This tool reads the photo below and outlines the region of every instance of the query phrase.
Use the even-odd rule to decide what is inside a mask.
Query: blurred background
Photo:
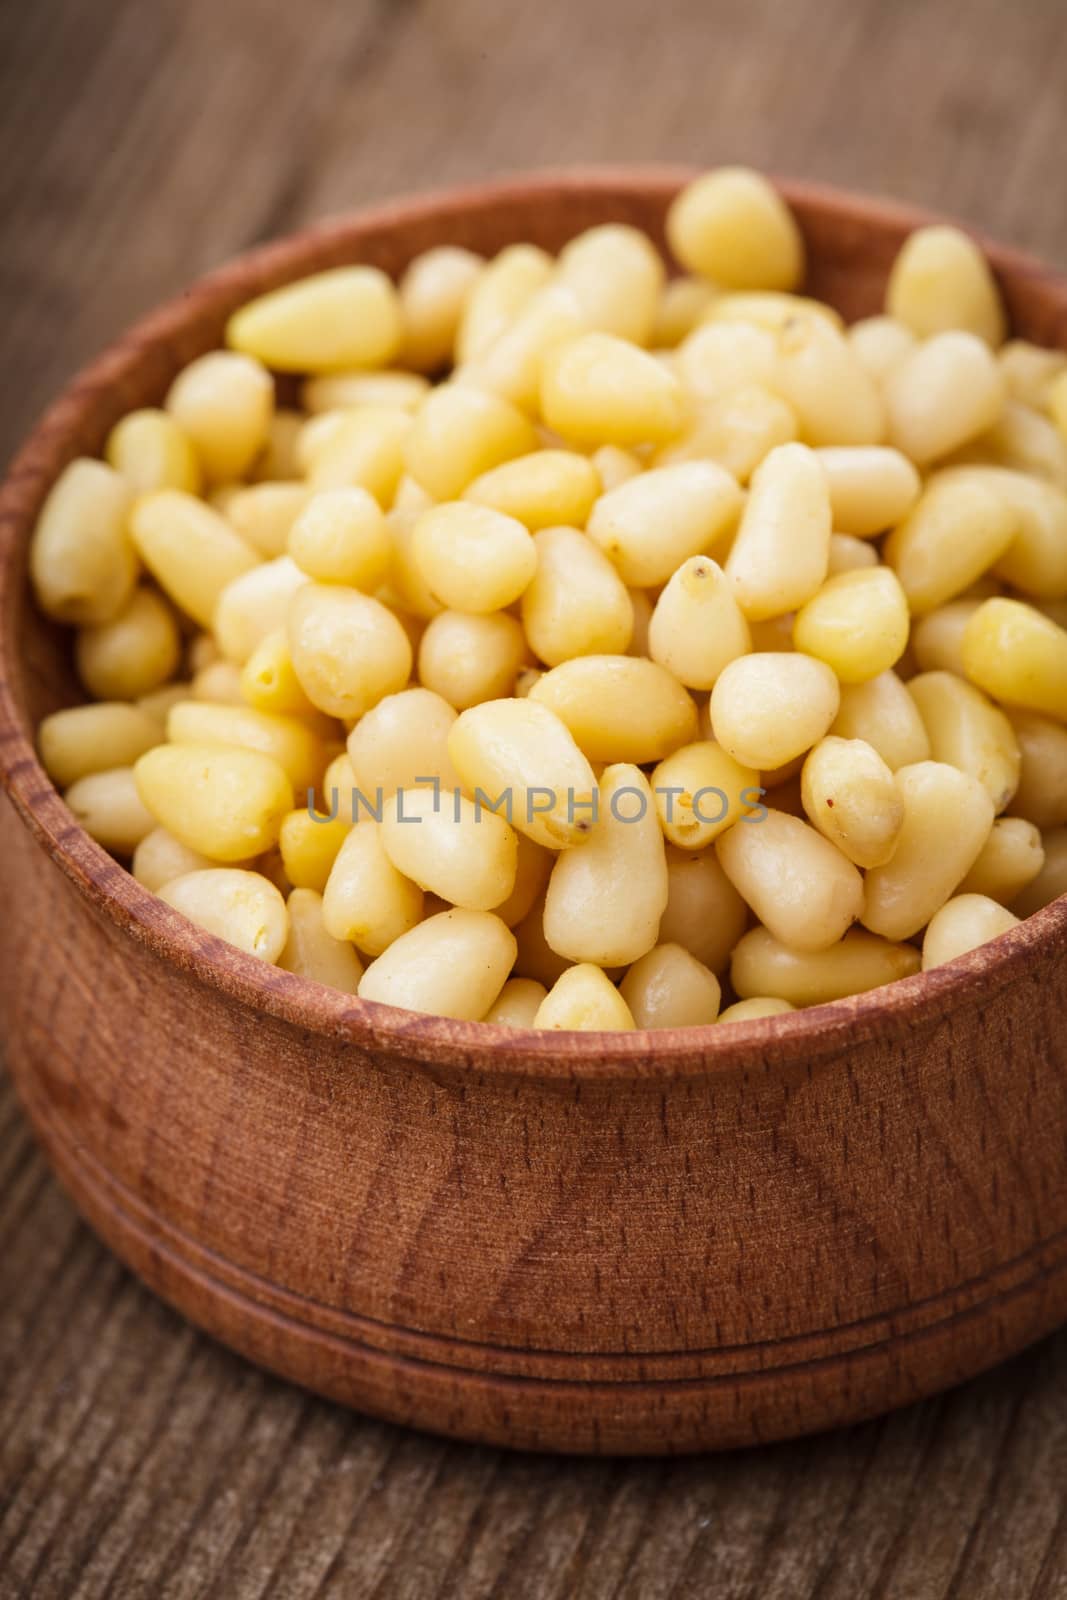
[[[1060,180],[1067,139],[1067,30],[1062,0],[780,0],[543,0],[537,5],[488,0],[12,0],[0,7],[0,207],[5,241],[0,267],[5,382],[0,390],[0,456],[5,457],[67,375],[135,316],[235,251],[319,217],[384,196],[526,168],[566,162],[746,162],[780,175],[822,180],[929,204],[1067,266],[1067,213]]]

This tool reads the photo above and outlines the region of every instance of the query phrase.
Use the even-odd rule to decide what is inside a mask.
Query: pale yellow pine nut
[[[126,414],[111,430],[105,446],[105,457],[109,465],[123,476],[134,493],[141,494],[164,488],[172,488],[196,494],[201,488],[200,464],[192,443],[172,416],[164,410],[144,408]]]
[[[949,900],[933,915],[925,932],[922,949],[922,966],[924,971],[951,961],[1018,925],[1020,919],[994,900],[980,894],[961,893]]]
[[[711,462],[687,462],[653,469],[636,476],[604,494],[594,505],[587,524],[588,535],[613,562],[626,586],[643,588],[665,583],[678,566],[690,556],[707,553],[734,525],[742,505],[742,493],[727,470]]]
[[[248,749],[211,745],[160,745],[140,758],[133,768],[139,794],[154,819],[188,847],[220,863],[242,862],[271,848],[276,842],[283,817],[294,808],[293,788],[283,768],[273,757]]]
[[[963,665],[968,679],[1000,702],[1067,722],[1067,631],[1029,605],[1009,598],[995,598],[984,601],[967,623],[962,640]]]
[[[85,626],[106,623],[124,609],[133,594],[137,577],[137,555],[128,533],[128,519],[134,496],[126,479],[104,463],[80,457],[69,464],[55,481],[40,511],[30,542],[29,566],[37,602],[46,615],[64,624]]]
[[[540,408],[547,426],[567,440],[594,445],[609,443],[623,446],[665,442],[680,433],[686,412],[681,384],[653,355],[611,334],[592,332],[572,338],[548,350],[542,364]]]
[[[771,808],[759,822],[742,820],[716,840],[715,850],[730,882],[774,936],[795,950],[818,951],[835,944],[861,915],[864,904],[864,885],[860,873],[835,846],[807,823]],[[766,985],[753,992],[768,993]]]
[[[786,444],[772,450],[756,470],[738,532],[724,565],[740,607],[750,620],[763,620],[796,608],[815,594],[827,576],[832,519],[827,478],[817,455],[803,444]]]
[[[181,645],[177,622],[170,606],[155,590],[143,586],[135,590],[127,606],[108,622],[80,629],[75,646],[75,660],[79,676],[90,694],[101,700],[133,700],[159,687],[174,675],[180,663]]]
[[[315,706],[333,716],[356,719],[372,708],[380,699],[403,688],[410,678],[413,654],[408,637],[396,616],[378,601],[358,590],[341,586],[306,583],[291,598],[288,615],[288,640],[294,668],[303,690]]]
[[[725,874],[713,849],[695,852],[668,845],[666,853],[668,873],[668,902],[660,924],[660,941],[678,943],[710,970],[720,974],[728,963],[730,952],[744,931],[749,918],[748,908]]]
[[[710,707],[711,725],[716,740],[740,763],[759,770],[781,767],[809,749],[827,733],[839,711],[840,691],[836,675],[827,664],[808,655],[797,653],[756,653],[739,657],[724,668],[712,691]]]
[[[547,706],[562,720],[590,761],[645,763],[658,761],[682,745],[696,740],[698,711],[691,697],[673,676],[653,661],[623,655],[597,655],[575,658],[549,670],[530,691],[530,700]]]
[[[848,571],[829,577],[817,593],[797,611],[793,636],[796,649],[827,663],[842,683],[864,683],[893,667],[903,654],[909,639],[908,601],[900,582],[890,568],[878,566]]]
[[[930,742],[932,759],[954,766],[978,779],[987,790],[997,815],[1010,803],[1018,784],[1022,762],[1019,747],[1009,718],[977,688],[951,672],[935,671],[911,677],[907,687],[919,710]]]
[[[867,683],[841,686],[840,708],[829,730],[831,734],[846,739],[861,739],[871,745],[894,772],[901,767],[930,759],[929,740],[917,708],[904,683],[896,673],[887,670]]]
[[[835,446],[818,449],[817,456],[826,474],[835,529],[864,538],[876,536],[902,521],[918,500],[922,485],[918,471],[909,459],[898,450],[880,446],[857,447]]]
[[[893,940],[907,939],[921,930],[971,869],[990,833],[994,814],[992,800],[979,780],[943,762],[925,761],[899,769],[895,778],[904,802],[904,821],[894,855],[887,864],[871,869],[866,876],[863,924],[871,931]]]
[[[383,272],[371,266],[342,266],[314,274],[266,293],[244,304],[231,316],[226,329],[226,343],[278,371],[304,373],[328,373],[352,368],[385,366],[398,354],[403,334],[400,302],[393,284]]]
[[[524,699],[496,699],[463,711],[448,736],[448,754],[469,795],[480,791],[492,801],[504,793],[511,798],[511,824],[535,842],[552,850],[588,840],[596,820],[592,804],[597,786],[592,769],[562,719],[532,696]]]
[[[516,942],[510,930],[492,913],[458,908],[434,915],[399,937],[366,970],[359,986],[360,998],[420,1012],[464,1020],[482,1020],[499,995],[515,958]]]
[[[381,831],[382,844],[392,864],[414,883],[448,903],[472,910],[490,911],[503,903],[514,890],[517,860],[517,837],[505,818],[455,791],[438,793],[428,788],[400,789],[384,803]]]
[[[805,760],[801,776],[801,793],[804,812],[816,828],[859,868],[880,866],[892,858],[904,820],[904,806],[890,769],[874,748],[861,740],[847,740],[829,736],[816,745]]]
[[[972,333],[948,331],[927,339],[892,368],[885,380],[884,396],[888,420],[889,442],[921,465],[948,454],[993,427],[1006,399],[1004,377],[988,346]]]
[[[422,637],[418,651],[418,677],[423,685],[440,696],[458,711],[512,694],[519,671],[527,657],[526,642],[519,622],[506,611],[475,615],[458,611],[443,611],[431,620]]]
[[[803,239],[788,207],[763,176],[743,167],[726,167],[704,174],[685,187],[671,204],[666,223],[668,242],[676,258],[687,271],[696,272],[727,289],[791,290],[799,283],[804,271]]]
[[[207,869],[214,865],[211,859],[185,845],[165,829],[157,827],[140,840],[134,852],[130,871],[135,879],[151,892],[156,893],[168,882],[192,872]]]
[[[241,869],[213,867],[191,872],[171,880],[158,890],[161,899],[203,929],[246,953],[272,964],[276,963],[285,945],[289,930],[289,920],[284,898],[276,886],[260,873]]]
[[[746,814],[755,810],[760,798],[760,780],[758,772],[737,762],[714,741],[703,741],[681,747],[657,765],[651,777],[657,814],[666,839],[678,847],[692,851],[706,848],[717,837]]]
[[[90,773],[77,779],[65,792],[64,800],[76,819],[90,836],[112,853],[127,857],[132,855],[138,845],[156,827],[156,817],[145,804],[130,766]]]
[[[731,982],[736,993],[746,997],[763,996],[773,991],[797,1007],[822,1004],[874,989],[919,972],[921,962],[920,952],[910,944],[891,942],[859,928],[850,929],[839,942],[817,952],[795,950],[776,938],[766,927],[751,929],[737,944],[731,965]]]
[[[547,990],[543,984],[531,979],[512,978],[505,983],[497,999],[482,1020],[493,1025],[515,1028],[533,1028],[538,1008],[547,995]]]
[[[886,311],[922,338],[953,329],[963,329],[995,347],[1005,339],[1006,321],[1000,294],[983,252],[969,236],[956,227],[938,224],[916,229],[906,240],[894,262],[886,289]]]
[[[228,351],[212,351],[194,360],[177,375],[166,396],[165,408],[194,449],[207,482],[220,485],[245,476],[267,443],[274,406],[274,385],[269,373],[258,360]]]
[[[418,255],[404,271],[398,286],[403,332],[400,361],[420,373],[437,371],[449,363],[466,306],[486,264],[484,258],[462,247],[441,244]]]
[[[621,653],[629,648],[633,631],[634,609],[631,597],[616,569],[595,543],[572,527],[559,526],[542,529],[534,538],[537,561],[535,575],[521,597],[522,622],[532,651],[550,667],[580,655]]]
[[[631,966],[618,991],[631,1012],[637,1028],[656,1029],[705,1025],[717,1021],[721,1000],[721,987],[715,975],[679,945],[662,942]]]
[[[1020,817],[1009,816],[996,818],[989,836],[970,871],[959,886],[959,892],[981,894],[1008,905],[1041,873],[1045,857],[1040,830],[1035,824]]]
[[[569,967],[558,977],[538,1009],[532,1025],[538,1029],[576,1031],[622,1031],[634,1029],[635,1024],[628,1007],[619,992],[599,967],[594,964],[583,963]]]

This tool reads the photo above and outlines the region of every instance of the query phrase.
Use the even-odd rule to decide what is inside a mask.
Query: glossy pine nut
[[[1023,339],[1010,339],[998,350],[998,360],[1011,397],[1038,410],[1047,410],[1052,385],[1061,374],[1067,371],[1067,352],[1043,348]]]
[[[967,622],[982,602],[979,598],[962,598],[939,607],[916,621],[913,625],[910,640],[910,653],[921,672],[947,671],[963,677],[962,652],[962,641]]]
[[[380,836],[387,855],[395,867],[424,890],[439,896],[443,901],[472,910],[491,910],[505,902],[514,888],[517,858],[516,834],[505,818],[455,792],[439,794],[430,789],[399,790],[385,805]]]
[[[631,598],[618,572],[596,544],[573,527],[546,527],[534,536],[537,564],[535,575],[522,595],[522,624],[533,652],[550,667],[582,655],[622,653],[629,647],[633,630],[634,610]]]
[[[189,848],[165,829],[157,827],[140,840],[134,852],[130,871],[136,880],[153,893],[158,893],[164,884],[188,873],[213,867],[214,863],[207,857]]]
[[[309,582],[307,576],[288,555],[261,564],[231,580],[219,594],[214,613],[214,635],[223,657],[239,666],[244,664],[263,640],[286,624],[291,598]]]
[[[828,565],[828,576],[832,577],[841,573],[879,566],[878,550],[868,541],[851,535],[835,533],[831,535]]]
[[[568,243],[558,258],[558,279],[576,295],[580,313],[589,328],[611,333],[640,345],[650,342],[665,276],[662,260],[647,236],[636,228],[621,224],[608,224],[589,229]]]
[[[1041,835],[1045,858],[1041,871],[1012,903],[1011,910],[1021,918],[1027,917],[1067,892],[1067,826],[1047,830]]]
[[[724,565],[740,607],[750,620],[763,620],[796,608],[814,595],[827,576],[832,519],[827,477],[816,455],[803,444],[786,444],[772,451],[756,470],[736,538]]]
[[[219,660],[213,662],[194,674],[190,687],[190,700],[230,706],[244,706],[245,702],[241,684],[241,671],[233,662]]]
[[[642,461],[630,451],[614,445],[603,445],[596,449],[588,459],[596,471],[604,493],[608,492],[642,472]]]
[[[750,1021],[784,1014],[797,1009],[787,1001],[774,997],[760,996],[736,1002],[722,1011],[717,1020],[719,1024],[725,1023]]]
[[[878,446],[886,434],[886,416],[880,392],[843,334],[819,316],[800,315],[786,323],[778,337],[777,363],[772,385],[784,397],[798,418],[801,439],[813,446]]]
[[[537,1029],[574,1031],[625,1031],[635,1028],[634,1020],[622,996],[601,969],[594,964],[582,963],[566,969],[556,980],[535,1014],[533,1025]]]
[[[807,951],[824,950],[839,940],[864,909],[864,884],[858,871],[835,846],[801,819],[771,809],[759,823],[741,821],[716,841],[715,848],[726,875],[766,928],[790,948]],[[768,993],[766,984],[753,992]]]
[[[700,278],[692,276],[679,276],[666,283],[659,297],[656,314],[649,343],[655,349],[672,349],[677,347],[700,323],[716,297],[717,292],[713,285]]]
[[[768,389],[773,387],[777,371],[778,349],[775,335],[767,329],[742,321],[733,322],[716,320],[703,323],[686,338],[678,350],[677,369],[688,390],[702,402],[714,402],[739,389],[755,385]]]
[[[359,986],[359,997],[409,1010],[466,1020],[481,1020],[500,994],[516,955],[516,939],[499,918],[485,911],[455,909],[432,916],[396,940],[365,972]]]
[[[1002,558],[1020,529],[1019,517],[1008,500],[974,469],[949,469],[930,478],[919,501],[905,520],[888,536],[882,557],[896,573],[915,615],[925,615],[964,591]]]
[[[365,488],[351,486],[320,492],[312,497],[294,520],[288,538],[288,553],[302,573],[320,582],[345,584],[372,593],[386,578],[392,558],[392,541],[382,512],[376,500]]]
[[[329,433],[314,451],[308,470],[309,485],[316,491],[359,486],[373,496],[383,509],[391,505],[405,467],[407,443],[414,426],[410,411],[400,407],[360,406],[349,412],[323,415],[322,423],[335,414],[337,418]]]
[[[730,952],[747,925],[748,908],[723,871],[714,850],[694,851],[682,850],[668,844],[666,854],[668,874],[668,902],[660,923],[659,941],[679,944],[710,970],[719,973],[727,966]]]
[[[520,623],[505,611],[478,615],[446,610],[433,618],[422,637],[418,651],[418,676],[422,684],[439,695],[458,711],[511,694],[526,654],[526,644]]]
[[[126,480],[134,494],[142,494],[165,488],[172,488],[196,494],[201,486],[200,464],[192,443],[172,416],[161,409],[145,408],[127,414],[111,429],[105,448],[106,461]]]
[[[137,575],[137,556],[126,529],[133,496],[126,479],[104,463],[80,457],[67,465],[46,497],[32,536],[28,563],[38,604],[51,619],[71,625],[93,625],[108,622],[126,606],[133,592]]]
[[[205,478],[216,485],[244,477],[267,442],[274,405],[274,383],[263,365],[247,355],[215,350],[196,359],[180,372],[166,395],[165,408],[194,448]]]
[[[308,378],[301,386],[301,403],[305,411],[314,415],[331,412],[350,410],[357,407],[381,407],[416,411],[430,391],[429,380],[417,373],[399,370],[356,370]]]
[[[542,367],[547,352],[566,340],[586,331],[586,323],[580,312],[578,300],[573,291],[556,280],[538,290],[522,308],[516,317],[474,361],[457,372],[457,381],[491,391],[527,413],[536,414],[538,410]]]
[[[697,737],[696,705],[675,678],[653,661],[621,655],[595,655],[566,662],[546,673],[530,691],[530,699],[548,707],[563,721],[586,756],[593,761],[628,761],[639,765],[658,760]]]
[[[741,483],[747,483],[758,466],[774,448],[797,440],[798,428],[795,413],[781,398],[760,384],[748,384],[701,405],[686,429],[677,440],[658,451],[653,461],[654,466],[670,465],[689,460],[704,460],[719,464]]]
[[[537,434],[528,419],[505,398],[476,387],[453,382],[437,387],[422,405],[408,436],[405,449],[406,470],[439,502],[458,497],[474,480],[504,462],[533,452],[538,446]]]
[[[908,602],[903,589],[894,573],[883,566],[844,572],[829,577],[816,594],[798,610],[793,635],[796,648],[829,664],[842,684],[866,682],[892,667],[901,657],[908,643],[909,627]]]
[[[602,485],[596,470],[587,459],[567,450],[540,450],[503,464],[474,480],[464,492],[464,499],[473,501],[518,520],[532,532],[561,525],[583,528]]]
[[[1005,317],[1000,295],[983,252],[964,232],[952,226],[936,225],[920,228],[911,234],[898,254],[891,270],[886,293],[886,311],[922,338],[953,329],[963,329],[995,347],[1005,338]]]
[[[403,365],[421,373],[438,371],[450,362],[456,337],[465,308],[485,266],[484,258],[462,247],[443,245],[424,251],[410,263],[400,279],[399,290],[403,337],[400,359]]]
[[[213,745],[160,745],[140,758],[133,768],[139,794],[154,819],[187,846],[217,862],[243,862],[275,845],[283,816],[293,809],[293,788],[283,768],[271,757],[258,751]]]
[[[513,1028],[528,1028],[533,1026],[538,1009],[548,992],[544,985],[534,980],[522,978],[512,978],[505,983],[498,997],[483,1019],[486,1023]]]
[[[172,708],[167,718],[167,737],[171,744],[234,747],[257,751],[272,758],[283,768],[298,795],[313,787],[325,764],[324,746],[316,733],[301,719],[260,712],[241,704],[201,703],[192,700],[179,703]]]
[[[917,340],[913,332],[905,324],[890,316],[875,316],[855,322],[847,329],[847,336],[856,355],[871,377],[880,385],[898,362],[916,348]]]
[[[839,711],[830,728],[830,733],[845,739],[862,739],[872,746],[892,770],[930,758],[929,741],[917,708],[902,680],[891,670],[863,684],[842,686]]]
[[[416,524],[413,537],[413,557],[432,594],[448,608],[474,613],[488,613],[503,610],[521,596],[536,572],[537,556],[533,538],[521,522],[485,506],[455,502],[426,510]]]
[[[656,809],[665,837],[674,845],[690,850],[703,849],[744,815],[754,811],[760,796],[758,771],[738,763],[714,741],[702,741],[681,747],[656,766],[652,779]]]
[[[686,558],[708,552],[735,522],[743,500],[737,484],[724,468],[709,462],[687,462],[657,468],[633,478],[604,494],[595,504],[588,520],[588,534],[616,567],[624,583],[634,588],[663,584]]]
[[[835,446],[820,449],[817,453],[828,483],[834,528],[861,537],[873,537],[902,521],[918,500],[922,482],[914,465],[898,450],[879,446],[861,447]]]
[[[980,484],[987,484],[1012,509],[1018,521],[1014,539],[996,564],[995,576],[1036,599],[1054,599],[1067,597],[1067,491],[1055,484],[1041,481],[1021,472],[993,467],[971,469]]]
[[[240,689],[243,700],[255,709],[260,711],[320,719],[321,715],[308,698],[301,687],[294,670],[286,632],[283,626],[269,633],[257,644],[240,670]]]
[[[356,994],[363,967],[351,944],[334,939],[325,928],[321,895],[309,887],[296,887],[291,892],[286,903],[288,915],[288,937],[277,959],[278,967],[344,993]]]
[[[971,333],[950,331],[932,336],[894,366],[885,379],[884,394],[891,443],[920,465],[945,455],[983,433],[996,422],[1006,398],[1003,375],[987,345]]]
[[[648,781],[636,766],[621,763],[608,767],[600,782],[599,818],[582,849],[562,851],[552,870],[545,903],[544,930],[548,946],[570,960],[608,966],[630,964],[651,949],[657,938],[660,919],[667,903],[668,883],[664,846]]]
[[[535,293],[547,283],[553,272],[554,264],[551,257],[538,247],[521,243],[506,247],[483,270],[467,298],[455,342],[456,365],[463,365],[476,359],[489,348],[516,318]]]
[[[729,289],[792,290],[800,280],[804,267],[803,240],[790,211],[765,178],[743,167],[726,167],[704,175],[685,187],[672,203],[667,218],[667,237],[672,251],[683,267]]]
[[[894,855],[887,864],[871,869],[866,876],[863,923],[869,930],[892,940],[907,939],[920,931],[968,873],[989,836],[995,812],[987,792],[978,779],[942,762],[924,761],[898,770],[896,779],[904,804],[904,821]]]
[[[397,355],[403,334],[400,304],[394,285],[384,273],[370,266],[345,266],[324,271],[266,293],[240,307],[228,321],[225,342],[279,372],[326,373],[352,368],[385,366]]]
[[[146,566],[176,604],[204,628],[211,629],[221,593],[232,581],[260,564],[257,554],[220,515],[198,499],[174,490],[164,490],[139,498],[133,509],[130,525],[133,540]]]
[[[750,291],[719,294],[704,315],[707,321],[747,322],[778,335],[787,324],[801,317],[807,318],[816,317],[838,332],[844,331],[844,321],[838,312],[827,303],[798,294],[778,291]]]
[[[226,504],[225,517],[245,541],[265,559],[273,559],[285,554],[292,525],[308,501],[310,493],[308,486],[301,482],[260,482],[235,491]]]
[[[834,672],[823,662],[802,653],[763,653],[742,656],[725,667],[712,690],[710,707],[711,725],[716,739],[737,761],[757,769],[779,768],[816,744],[828,731],[839,711],[840,691]]]
[[[1021,766],[1020,751],[1009,718],[977,688],[951,672],[935,671],[914,676],[907,686],[919,710],[929,738],[932,760],[948,763],[978,779],[986,789],[998,815],[1008,805],[1018,785]]]
[[[350,941],[370,956],[380,955],[395,940],[418,925],[423,914],[423,890],[397,870],[386,853],[379,823],[363,816],[345,837],[333,864],[323,894],[324,925],[333,938]]]
[[[1012,709],[1008,714],[1021,755],[1019,782],[1009,808],[1012,814],[1026,819],[1043,829],[1067,824],[1067,729],[1061,723],[1032,712]]]
[[[838,942],[821,951],[800,951],[786,945],[762,926],[746,933],[736,946],[731,964],[731,982],[738,995],[756,997],[773,992],[796,1006],[818,1005],[858,994],[919,972],[921,960],[919,951],[909,944],[889,942],[860,928],[851,929]]]
[[[167,602],[154,589],[139,587],[123,610],[108,622],[80,629],[74,650],[78,674],[89,693],[102,700],[132,700],[157,688],[174,674],[180,662],[181,644],[177,621]]]
[[[270,963],[276,963],[288,937],[289,921],[284,899],[278,889],[258,872],[232,868],[211,868],[187,873],[164,884],[158,891],[161,899],[203,929],[246,953]]]
[[[355,725],[348,738],[348,753],[359,790],[372,800],[380,788],[383,798],[437,779],[443,791],[455,790],[460,781],[448,754],[448,737],[456,721],[456,710],[441,696],[424,687],[413,687],[385,697]]]
[[[624,446],[665,442],[679,433],[684,421],[684,398],[680,383],[654,356],[610,334],[595,332],[577,336],[547,351],[542,364],[540,407],[546,425],[566,439],[593,445],[607,443]]]
[[[298,437],[305,421],[302,413],[292,408],[276,407],[270,420],[266,442],[250,468],[250,475],[253,485],[271,482],[292,482],[300,475],[296,449]]]
[[[927,970],[953,960],[1018,925],[1019,919],[996,901],[980,894],[962,893],[947,901],[932,917],[925,931],[922,948],[922,968]]]
[[[958,458],[983,462],[1032,476],[1036,481],[1046,481],[1061,488],[1067,487],[1067,441],[1051,420],[1041,413],[1009,398],[993,427],[959,452]]]
[[[141,755],[161,741],[162,734],[157,720],[140,707],[115,701],[78,706],[58,711],[44,718],[38,729],[38,747],[42,764],[57,787],[62,789],[91,774],[132,765]]]
[[[984,895],[1004,904],[1010,904],[1040,873],[1044,864],[1044,850],[1040,831],[1035,824],[1020,817],[998,817],[994,822],[989,836],[969,872],[959,886],[959,892]]]
[[[515,879],[513,889],[506,899],[495,907],[495,913],[510,927],[514,928],[527,917],[535,902],[544,894],[554,858],[554,853],[534,842],[526,834],[516,830],[517,848]]]
[[[580,844],[590,836],[594,823],[593,798],[597,787],[591,766],[560,717],[531,696],[525,699],[496,699],[461,712],[448,737],[448,754],[469,795],[483,794],[491,801],[504,794],[510,797],[512,825],[535,842],[551,849]]]
[[[721,1000],[720,984],[713,973],[678,944],[660,943],[630,968],[619,990],[631,1013],[638,1028],[655,1029],[705,1025],[717,1021]]]
[[[963,665],[968,678],[998,701],[1023,709],[1034,711],[1067,722],[1067,632],[1033,607],[1012,599],[995,598],[984,601],[968,622],[962,640]]]
[[[722,568],[707,556],[694,556],[678,567],[662,591],[656,603],[649,625],[649,655],[687,687],[708,691],[729,662],[751,650],[750,630]]]
[[[312,816],[307,806],[297,808],[287,814],[280,825],[278,845],[286,877],[294,887],[323,892],[334,863],[352,824],[353,806],[350,791],[338,795],[335,808],[331,794],[326,795],[326,812]]]
[[[131,856],[139,844],[156,827],[156,818],[147,808],[136,784],[132,767],[121,767],[91,773],[77,779],[65,792],[64,800],[76,819],[91,837],[110,851],[121,856]]]
[[[301,686],[313,704],[330,715],[350,719],[358,718],[385,696],[404,687],[411,674],[412,650],[408,637],[395,615],[379,602],[357,590],[340,586],[305,583],[293,596],[288,610],[288,638],[293,664]]]
[[[388,582],[388,591],[403,610],[420,620],[425,621],[437,616],[443,608],[430,591],[425,579],[414,558],[414,531],[420,517],[428,507],[418,509],[400,510],[395,508],[386,518],[393,547]]]
[[[904,805],[889,768],[874,748],[863,741],[826,737],[809,754],[802,769],[801,790],[804,811],[811,823],[855,865],[866,869],[883,864],[892,858],[904,820]]]

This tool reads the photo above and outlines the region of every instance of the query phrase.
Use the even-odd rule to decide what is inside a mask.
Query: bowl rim
[[[195,926],[141,885],[78,825],[39,761],[13,688],[18,676],[16,611],[25,594],[21,565],[37,509],[55,476],[53,458],[65,438],[91,413],[94,395],[113,384],[133,359],[187,327],[195,306],[235,304],[270,281],[281,283],[306,272],[305,258],[319,247],[413,223],[428,225],[518,199],[527,206],[568,192],[669,199],[699,168],[653,165],[551,169],[417,194],[332,217],[233,257],[136,322],[74,376],[40,418],[13,459],[0,489],[0,780],[29,833],[99,914],[161,958],[231,998],[304,1030],[395,1061],[488,1077],[576,1080],[672,1079],[805,1067],[870,1039],[914,1034],[1028,976],[1036,956],[1067,952],[1067,896],[1062,896],[994,940],[945,965],[854,996],[785,1014],[731,1024],[611,1033],[517,1029],[415,1013],[341,993],[266,964]],[[946,219],[937,213],[828,186],[773,180],[798,211],[900,231]],[[987,251],[996,272],[1052,290],[1067,305],[1067,279],[1025,254],[999,245],[968,228]]]

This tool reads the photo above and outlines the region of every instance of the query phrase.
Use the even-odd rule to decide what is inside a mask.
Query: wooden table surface
[[[942,208],[1067,266],[1067,211],[1061,182],[1067,137],[1067,28],[1063,0],[792,0],[677,0],[668,8],[632,0],[543,0],[536,7],[478,0],[40,0],[0,8],[1,457],[71,370],[138,313],[234,251],[316,217],[378,197],[507,170],[580,160],[745,161],[771,170],[879,191]],[[0,1596],[235,1600],[388,1597],[788,1600],[1046,1600],[1067,1595],[1067,1333],[955,1393],[850,1431],[744,1454],[660,1463],[529,1458],[448,1444],[344,1413],[258,1373],[191,1330],[142,1290],[92,1237],[51,1178],[6,1084],[0,1086]]]

